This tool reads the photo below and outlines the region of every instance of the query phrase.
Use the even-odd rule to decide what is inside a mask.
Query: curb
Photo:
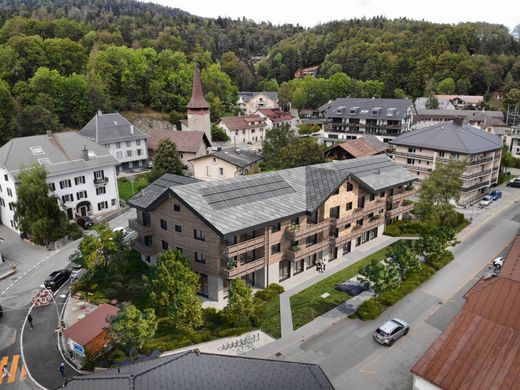
[[[1,274],[0,275],[0,280],[4,279],[16,273],[16,266],[12,266],[11,269]]]

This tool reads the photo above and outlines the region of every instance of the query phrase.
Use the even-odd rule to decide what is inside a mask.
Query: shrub
[[[268,301],[275,298],[276,297],[280,294],[284,292],[284,288],[276,283],[273,283],[268,286],[262,290],[260,290],[255,293],[255,297],[260,299],[264,301]]]
[[[425,227],[425,223],[418,221],[414,221],[400,220],[386,226],[384,234],[395,237],[405,235],[413,235],[420,234],[424,231]]]
[[[127,177],[122,177],[118,178],[119,181],[123,183],[125,183],[129,182],[129,181]]]
[[[363,302],[360,306],[357,312],[358,317],[363,320],[369,320],[376,319],[386,308],[378,301],[374,297]]]
[[[442,268],[447,264],[453,260],[454,258],[453,254],[449,251],[448,250],[444,250],[444,251],[438,254],[436,253],[432,254],[426,258],[426,263],[428,264],[436,270],[438,270]]]
[[[67,230],[67,234],[69,239],[74,241],[82,237],[83,237],[83,233],[81,229],[77,223],[73,222],[68,225]]]

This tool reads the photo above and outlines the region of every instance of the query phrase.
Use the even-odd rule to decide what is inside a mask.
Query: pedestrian
[[[32,330],[33,328],[33,319],[31,315],[29,314],[28,313],[27,320],[31,328]]]
[[[321,272],[321,263],[318,262],[316,265],[316,268],[318,272]]]
[[[323,260],[322,263],[322,269],[324,273],[326,269],[326,264]]]
[[[60,365],[59,370],[63,378],[65,377],[64,371],[65,369],[65,364],[62,362]]]
[[[7,367],[7,363],[2,369],[2,378],[6,376],[9,376],[10,374],[10,373]]]

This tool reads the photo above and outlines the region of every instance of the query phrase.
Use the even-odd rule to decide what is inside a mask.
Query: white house
[[[119,162],[118,171],[128,171],[144,169],[148,168],[148,157],[147,142],[148,134],[136,127],[119,113],[107,113],[103,114],[100,110],[81,130],[79,134],[100,145],[104,146]]]
[[[232,143],[245,144],[247,143],[252,144],[262,143],[266,135],[266,120],[261,116],[256,114],[254,115],[250,115],[227,117],[222,117],[217,124],[220,127],[225,131]]]
[[[257,168],[258,164],[262,159],[260,155],[240,149],[231,148],[223,150],[216,151],[211,154],[202,156],[191,160],[192,169],[195,178],[206,181],[220,180],[235,177],[249,173]]]
[[[255,113],[266,119],[267,131],[275,127],[280,127],[286,125],[290,126],[291,128],[297,126],[297,119],[291,113],[283,111],[277,108],[275,109],[260,109]]]
[[[243,114],[248,115],[255,113],[258,109],[267,109],[278,108],[278,99],[277,92],[271,91],[267,92],[238,92],[238,101],[237,103],[240,109]]]
[[[17,231],[14,219],[14,208],[12,204],[17,202],[17,179],[19,174],[23,169],[39,164],[46,168],[48,188],[56,197],[66,213],[69,219],[73,219],[76,214],[97,216],[112,212],[119,209],[119,198],[116,174],[116,168],[118,161],[103,147],[81,136],[75,132],[51,133],[27,137],[14,138],[0,148],[0,217],[1,223],[12,229]]]

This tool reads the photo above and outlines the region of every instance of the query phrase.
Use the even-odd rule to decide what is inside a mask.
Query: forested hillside
[[[503,26],[469,23],[446,25],[417,21],[378,18],[327,23],[310,29],[289,25],[280,26],[243,20],[201,18],[177,9],[128,0],[0,0],[0,141],[4,142],[12,137],[43,133],[47,130],[82,127],[96,111],[151,109],[169,114],[173,123],[183,117],[190,95],[194,62],[202,68],[203,87],[214,119],[234,112],[238,90],[277,90],[284,107],[314,108],[331,99],[341,96],[378,97],[413,97],[435,93],[483,94],[499,91],[505,95],[504,104],[520,105],[520,44]],[[297,67],[322,64],[318,78],[291,79]],[[255,65],[251,58],[260,55],[266,56]]]

